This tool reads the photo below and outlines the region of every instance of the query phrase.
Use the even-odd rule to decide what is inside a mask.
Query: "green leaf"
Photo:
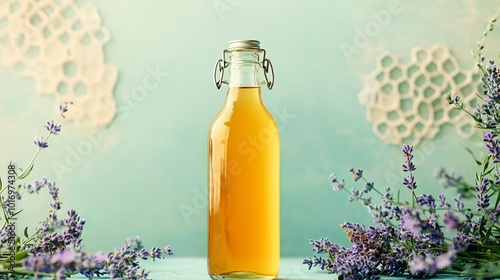
[[[28,231],[28,227],[25,227],[24,232],[24,236],[27,238],[29,238]]]
[[[2,185],[3,187],[1,177],[0,179],[0,192],[2,189]]]
[[[12,213],[13,214],[8,217],[9,219],[16,216],[17,215],[23,211],[23,209],[20,209],[19,211]]]
[[[487,241],[491,235],[492,229],[492,227],[490,227],[487,231],[487,232],[485,236],[485,241]]]
[[[21,260],[27,257],[28,256],[28,252],[26,250],[22,250],[24,251],[17,252],[15,256],[16,261],[17,260]]]
[[[496,167],[494,167],[490,168],[491,169],[485,171],[484,169],[483,172],[481,175],[483,177],[491,173],[495,168]]]
[[[485,171],[489,166],[489,157],[485,157],[485,159],[483,161],[483,175]]]
[[[34,164],[31,164],[28,168],[27,170],[23,171],[21,175],[19,175],[18,179],[23,179],[27,177],[33,169],[34,168]]]
[[[466,151],[470,154],[476,163],[476,164],[480,165],[482,164],[481,161],[478,160],[475,156],[473,152],[470,148],[466,147],[464,147]]]
[[[495,203],[495,210],[498,205],[500,201],[500,192],[498,192],[497,197]]]

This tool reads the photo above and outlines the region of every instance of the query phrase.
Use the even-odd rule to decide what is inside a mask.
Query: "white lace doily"
[[[0,45],[1,63],[19,75],[35,78],[36,84],[36,92],[40,94],[50,94],[56,97],[55,108],[62,101],[70,101],[74,103],[67,115],[67,119],[73,119],[78,125],[82,125],[87,128],[94,128],[108,124],[114,116],[116,111],[116,105],[112,94],[117,75],[116,67],[105,64],[103,50],[103,46],[109,39],[109,32],[102,24],[97,8],[87,0],[0,0]]]
[[[358,97],[361,104],[366,106],[367,119],[373,126],[373,131],[380,139],[389,144],[411,144],[416,145],[424,138],[433,139],[445,123],[455,126],[457,134],[467,139],[474,133],[474,121],[469,117],[455,110],[453,106],[448,104],[442,93],[446,91],[451,92],[453,96],[458,93],[465,107],[470,110],[476,107],[477,98],[475,94],[479,89],[479,80],[472,70],[465,70],[461,69],[456,59],[445,46],[436,45],[428,49],[416,46],[412,51],[411,62],[406,65],[401,63],[393,53],[388,52],[379,56],[377,60],[377,69],[371,73],[364,88]]]

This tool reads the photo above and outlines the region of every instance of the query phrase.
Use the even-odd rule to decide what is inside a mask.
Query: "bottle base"
[[[222,279],[231,280],[229,279],[234,279],[259,280],[273,280],[277,279],[277,276],[261,275],[253,272],[237,271],[235,272],[231,272],[220,275],[214,275],[210,274],[211,279],[217,280]]]

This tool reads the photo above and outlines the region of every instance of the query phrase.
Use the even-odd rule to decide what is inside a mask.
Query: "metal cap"
[[[240,49],[260,49],[260,42],[257,40],[233,40],[228,42],[229,43],[229,47],[227,49],[228,51]]]

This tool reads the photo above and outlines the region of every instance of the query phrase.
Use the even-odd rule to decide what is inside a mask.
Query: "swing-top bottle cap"
[[[257,40],[233,40],[228,42],[230,44],[229,45],[227,49],[228,51],[244,49],[260,49],[260,42]]]
[[[224,69],[228,67],[230,64],[226,59],[226,52],[239,51],[250,50],[254,50],[259,53],[259,65],[264,69],[264,73],[265,83],[269,89],[272,89],[274,82],[274,72],[273,67],[270,60],[266,58],[266,51],[260,48],[260,42],[257,40],[233,40],[228,42],[229,44],[228,48],[224,50],[223,49],[222,58],[217,60],[215,65],[213,78],[215,85],[219,90],[222,84],[228,82],[224,80]],[[221,73],[219,77],[217,77],[217,73]]]

